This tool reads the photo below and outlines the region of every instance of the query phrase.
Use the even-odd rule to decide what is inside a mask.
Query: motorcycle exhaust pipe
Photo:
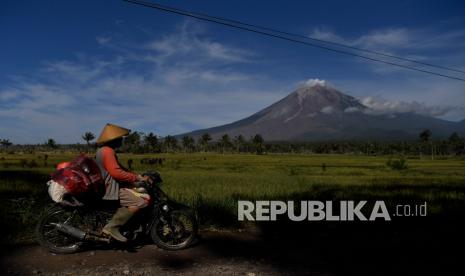
[[[56,228],[57,230],[61,232],[69,235],[80,240],[85,240],[86,238],[87,233],[75,227],[68,225],[60,223],[52,223]]]

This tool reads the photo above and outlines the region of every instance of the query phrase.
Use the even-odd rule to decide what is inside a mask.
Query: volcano
[[[364,105],[357,99],[341,92],[322,81],[314,81],[313,83],[301,87],[279,101],[244,119],[229,124],[195,131],[179,135],[178,136],[188,135],[196,138],[205,133],[209,133],[215,141],[226,133],[231,137],[242,135],[246,138],[260,133],[266,141],[297,141],[358,140],[408,140],[417,139],[420,132],[425,129],[431,129],[434,138],[446,138],[454,132],[465,135],[465,120],[461,122],[454,122],[410,112],[406,113],[391,113],[380,114]]]

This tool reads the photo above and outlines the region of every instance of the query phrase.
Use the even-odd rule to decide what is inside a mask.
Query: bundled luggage
[[[47,182],[48,190],[49,195],[53,201],[59,203],[63,202],[65,195],[68,193],[66,189],[61,185],[53,180],[51,180]]]
[[[93,197],[104,194],[104,180],[100,169],[97,163],[91,158],[83,154],[81,154],[72,161],[59,164],[56,171],[51,176],[52,180],[47,183],[49,187],[49,194],[53,201],[61,203],[66,194],[78,197],[82,197],[88,195]]]

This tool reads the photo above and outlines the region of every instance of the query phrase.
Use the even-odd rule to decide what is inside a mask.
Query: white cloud
[[[450,29],[445,31],[436,27],[425,27],[423,28],[387,28],[377,29],[355,36],[350,37],[346,36],[344,37],[327,28],[315,28],[310,32],[309,36],[317,39],[325,40],[346,45],[350,47],[354,47],[377,52],[387,55],[396,56],[408,59],[464,70],[465,68],[459,65],[465,63],[465,56],[462,50],[465,46],[465,29]],[[457,75],[456,73],[446,70],[435,68],[390,57],[367,52],[359,52],[357,50],[331,44],[330,46],[338,49],[389,62],[435,72],[448,75]],[[425,74],[408,70],[407,69],[386,64],[375,62],[366,63],[366,59],[355,59],[369,65],[373,72],[381,75],[396,74],[403,76],[417,74]]]
[[[175,134],[196,129],[215,126],[241,119],[277,101],[291,91],[294,82],[278,78],[274,79],[262,75],[245,73],[249,70],[238,69],[259,56],[240,47],[214,41],[208,37],[208,33],[189,22],[182,24],[180,32],[157,39],[149,38],[143,47],[119,43],[114,39],[95,41],[109,50],[107,58],[89,57],[45,62],[35,77],[20,77],[10,85],[0,84],[0,128],[13,142],[28,143],[42,142],[50,136],[61,142],[79,142],[83,131],[92,131],[97,134],[105,123],[112,122],[125,125],[136,130],[153,131],[160,135]],[[424,78],[416,83],[408,82],[382,83],[360,79],[356,80],[333,80],[349,90],[359,92],[357,96],[384,95],[407,102],[431,99],[439,105],[450,106],[450,102],[465,106],[462,86]],[[411,110],[400,104],[395,108],[388,104],[377,103],[378,110],[404,110]],[[308,85],[329,85],[327,81],[315,79],[300,83]],[[418,111],[441,114],[438,108],[429,110],[415,106]],[[322,109],[323,113],[333,113],[333,108],[329,106]]]
[[[438,117],[439,116],[443,116],[451,112],[462,110],[462,112],[465,108],[461,107],[447,106],[432,105],[428,105],[424,103],[420,103],[416,101],[409,102],[401,101],[397,100],[397,101],[388,100],[380,98],[372,97],[366,97],[361,100],[362,104],[370,108],[364,111],[370,114],[379,114],[402,113],[413,113],[428,116]]]
[[[351,113],[360,112],[361,110],[359,108],[355,107],[349,107],[345,109],[344,112],[347,113]]]
[[[4,91],[0,91],[0,104],[3,101],[7,101],[12,100],[20,96],[18,92],[17,91],[9,90],[11,91],[6,90]]]
[[[102,74],[106,68],[104,67],[112,66],[116,66],[124,61],[117,58],[113,61],[107,61],[101,60],[88,62],[84,60],[78,61],[70,61],[66,60],[46,62],[45,67],[41,69],[43,72],[56,75],[55,78],[64,78],[71,79],[76,81],[85,82],[90,80]]]
[[[322,113],[327,114],[332,114],[334,111],[334,107],[332,106],[326,106],[322,108],[321,111]]]
[[[463,92],[463,87],[458,83],[452,83],[444,81],[436,81],[432,76],[422,81],[417,81],[411,80],[407,82],[380,82],[364,80],[335,80],[341,85],[334,85],[325,80],[315,79],[299,82],[300,86],[305,85],[310,87],[316,85],[329,86],[338,90],[350,87],[350,92],[343,92],[357,97],[362,105],[368,108],[362,110],[356,107],[349,107],[344,110],[345,113],[363,112],[376,115],[385,114],[395,116],[394,113],[413,113],[428,116],[437,117],[450,120],[464,119],[465,113],[465,97],[462,96]],[[325,114],[330,114],[334,112],[333,106],[326,106],[319,111]],[[419,102],[418,99],[428,99],[428,102]],[[391,96],[387,99],[381,95]],[[372,96],[377,93],[379,96]]]
[[[333,42],[340,43],[349,43],[345,39],[340,36],[336,34],[331,30],[327,28],[325,28],[317,27],[312,30],[309,36],[312,38]]]
[[[357,46],[366,48],[371,49],[389,49],[402,48],[409,47],[412,43],[412,39],[416,38],[412,32],[404,28],[400,28],[396,29],[392,29],[376,30],[368,34],[363,35],[352,42],[352,46]]]
[[[18,88],[14,88],[5,92],[0,92],[0,95],[4,95],[7,97],[2,97],[2,102],[9,106],[1,111],[8,111],[9,108],[16,108],[33,110],[46,109],[54,109],[69,106],[76,103],[74,98],[70,95],[67,95],[61,88],[38,83],[24,83]],[[15,102],[8,105],[10,100],[15,100]]]
[[[43,142],[49,137],[53,137],[59,142],[80,142],[83,131],[91,131],[97,134],[105,123],[110,122],[121,124],[135,130],[152,131],[159,135],[176,134],[200,128],[211,127],[241,119],[278,100],[282,94],[280,84],[263,76],[244,73],[231,66],[252,54],[247,50],[217,43],[202,36],[191,35],[179,37],[193,49],[188,49],[189,59],[184,58],[184,47],[174,42],[175,37],[168,38],[174,51],[168,52],[161,50],[133,48],[116,44],[115,40],[107,41],[106,46],[114,56],[110,55],[106,58],[89,57],[45,62],[34,78],[22,78],[7,87],[0,87],[0,118],[2,130],[6,128],[10,139],[16,143],[34,143]]]
[[[243,81],[250,79],[250,76],[245,74],[235,72],[231,73],[227,73],[225,72],[221,73],[214,71],[205,71],[200,74],[201,79],[207,81],[218,82],[222,82],[226,83],[230,82]]]
[[[97,39],[95,40],[99,43],[98,44],[102,45],[102,46],[107,44],[111,41],[111,37],[107,36],[99,36],[95,38]]]
[[[465,29],[452,30],[445,32],[429,28],[420,29],[398,28],[390,28],[376,29],[356,37],[344,37],[327,28],[315,28],[310,32],[309,37],[343,44],[354,47],[366,48],[371,50],[390,51],[402,49],[405,50],[434,49],[444,47],[459,47],[464,44],[463,39],[465,36]]]
[[[304,81],[298,81],[296,84],[297,87],[309,87],[320,86],[330,88],[336,88],[332,83],[326,80],[316,78],[312,78]]]
[[[187,56],[193,55],[207,59],[212,59],[217,61],[245,63],[250,62],[254,55],[249,51],[236,47],[229,46],[205,38],[201,39],[200,37],[204,34],[205,31],[197,25],[188,20],[178,27],[177,31],[160,39],[157,39],[147,43],[146,48],[155,51],[159,54],[158,62],[162,62],[170,57],[182,55]]]
[[[327,84],[328,83],[324,80],[316,79],[310,79],[306,81],[303,84],[304,86],[309,87],[317,86],[321,86],[325,87]]]

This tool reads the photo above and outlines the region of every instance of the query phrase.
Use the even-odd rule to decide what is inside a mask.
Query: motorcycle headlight
[[[168,205],[163,205],[162,207],[163,211],[167,212],[169,209]]]

